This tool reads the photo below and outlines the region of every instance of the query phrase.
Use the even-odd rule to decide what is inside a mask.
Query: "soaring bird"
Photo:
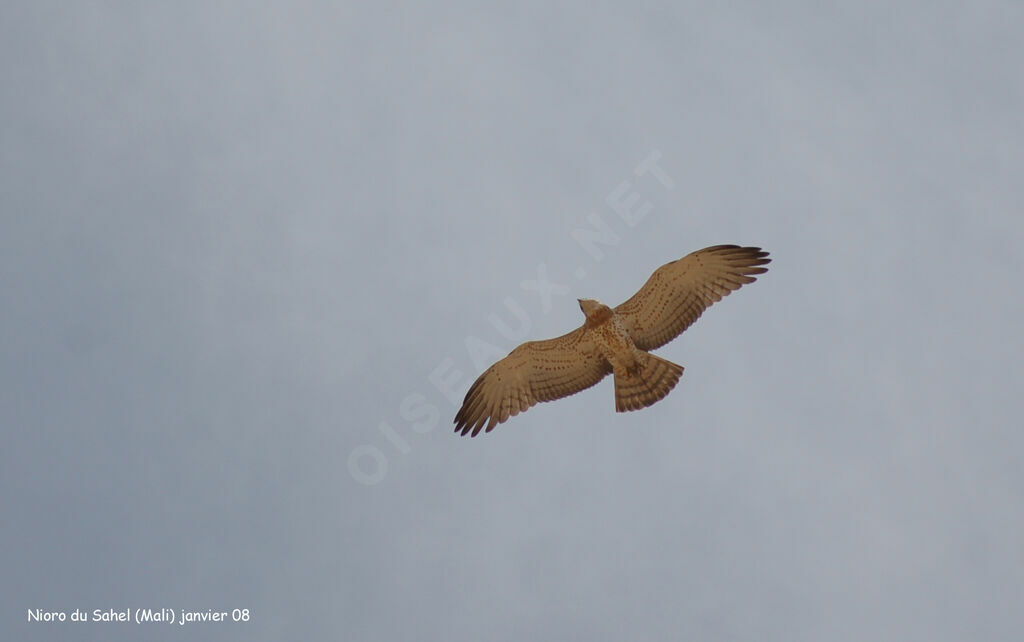
[[[768,253],[755,246],[719,245],[702,249],[659,267],[633,297],[613,309],[593,299],[578,299],[585,321],[581,327],[553,339],[523,343],[480,375],[471,386],[454,420],[456,432],[476,436],[486,425],[486,431],[538,403],[566,397],[593,386],[611,372],[614,376],[616,412],[644,409],[665,397],[676,386],[684,367],[649,353],[672,340],[694,323],[708,307],[767,271]]]

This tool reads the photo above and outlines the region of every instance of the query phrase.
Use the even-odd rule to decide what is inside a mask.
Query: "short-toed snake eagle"
[[[699,250],[658,268],[639,291],[614,309],[592,299],[578,300],[586,319],[582,326],[557,338],[523,343],[487,370],[472,384],[454,421],[456,433],[476,435],[486,426],[486,431],[540,402],[566,397],[593,386],[610,373],[614,374],[616,411],[621,412],[644,408],[662,399],[673,389],[683,372],[683,367],[647,352],[667,343],[687,329],[707,308],[741,286],[756,281],[754,275],[767,272],[768,253],[757,247],[718,245]]]

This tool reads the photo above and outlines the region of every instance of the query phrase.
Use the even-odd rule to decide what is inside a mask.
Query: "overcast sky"
[[[7,0],[0,5],[0,545],[0,638],[16,640],[515,640],[1016,640],[1024,628],[1024,432],[1021,412],[1024,212],[1024,9],[1018,2],[702,3],[512,3],[486,10],[471,2],[367,3],[52,2]],[[687,368],[669,397],[641,413],[615,414],[611,379],[566,400],[538,406],[474,440],[451,434],[455,404],[481,369],[523,340],[553,337],[581,324],[577,296],[617,304],[631,295],[657,266],[719,242],[763,246],[774,257],[768,274],[711,308],[694,327],[657,353]],[[162,608],[251,612],[249,623],[173,624],[27,623],[27,610]]]

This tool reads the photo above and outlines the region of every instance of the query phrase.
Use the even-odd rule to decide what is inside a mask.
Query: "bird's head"
[[[593,322],[599,322],[604,320],[611,315],[611,311],[607,306],[596,300],[592,299],[578,299],[580,307],[587,319]]]

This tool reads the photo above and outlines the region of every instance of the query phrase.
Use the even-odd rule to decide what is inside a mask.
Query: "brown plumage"
[[[658,268],[636,294],[614,309],[591,299],[579,300],[586,319],[581,327],[557,338],[523,343],[487,370],[472,384],[455,419],[455,431],[476,436],[485,426],[487,431],[537,403],[571,395],[594,385],[610,373],[614,373],[616,411],[621,412],[647,407],[665,397],[682,376],[683,367],[646,352],[666,344],[687,329],[707,308],[741,286],[756,281],[755,275],[767,272],[768,253],[759,248],[721,245],[702,249]]]

